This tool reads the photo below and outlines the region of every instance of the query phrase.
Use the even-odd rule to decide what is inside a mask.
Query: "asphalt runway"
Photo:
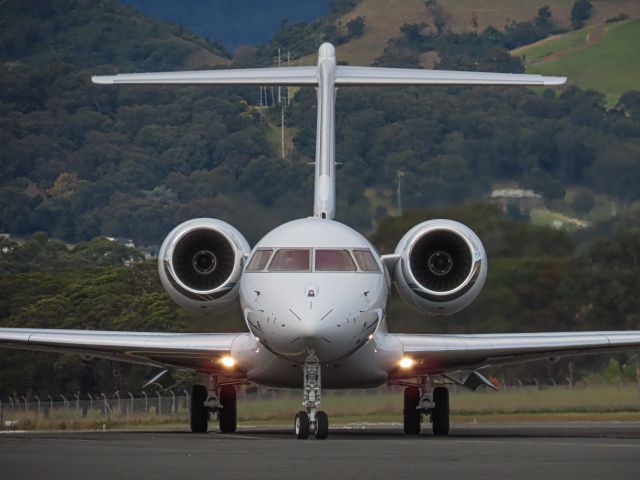
[[[404,437],[399,426],[333,428],[327,440],[296,440],[291,430],[242,428],[235,434],[195,434],[166,431],[139,431],[28,433],[6,432],[0,433],[0,476],[3,480],[46,479],[82,480],[93,479],[256,479],[484,479],[603,479],[607,480],[640,479],[640,422],[624,423],[571,423],[454,425],[450,436],[445,438],[424,434],[418,437]]]

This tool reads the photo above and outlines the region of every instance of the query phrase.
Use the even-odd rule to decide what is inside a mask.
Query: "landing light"
[[[404,357],[400,360],[399,365],[400,367],[404,369],[408,369],[412,367],[414,363],[414,360],[408,357]]]
[[[230,368],[234,367],[235,363],[235,361],[232,357],[228,356],[224,356],[226,357],[222,357],[220,361],[224,367],[229,368]]]

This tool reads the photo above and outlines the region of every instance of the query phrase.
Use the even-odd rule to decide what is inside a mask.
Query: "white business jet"
[[[280,225],[251,248],[239,230],[220,220],[205,218],[194,219],[177,226],[164,241],[159,254],[159,276],[167,294],[183,308],[206,315],[217,314],[239,303],[249,332],[233,334],[200,333],[194,334],[38,329],[0,329],[0,346],[59,352],[193,371],[208,377],[208,385],[194,385],[191,398],[191,430],[206,433],[210,414],[217,413],[221,432],[236,431],[236,385],[245,383],[303,389],[303,408],[294,417],[296,437],[325,439],[329,431],[328,415],[320,409],[321,389],[369,388],[391,383],[404,385],[404,433],[419,434],[423,417],[428,416],[436,436],[449,433],[449,390],[431,381],[439,376],[454,382],[449,372],[462,371],[471,372],[463,384],[472,389],[491,383],[476,370],[490,366],[588,353],[639,349],[640,331],[467,335],[393,334],[386,330],[386,306],[392,282],[404,301],[427,315],[452,315],[469,305],[481,291],[487,274],[487,257],[482,243],[473,231],[456,221],[437,219],[417,224],[400,240],[394,254],[380,256],[368,240],[350,227],[333,220],[335,212],[334,108],[336,87],[376,85],[561,85],[566,78],[530,75],[361,67],[337,65],[334,46],[326,42],[320,47],[317,66],[302,67],[131,74],[92,77],[97,84],[236,84],[313,86],[317,88],[317,128],[314,207],[313,216]]]

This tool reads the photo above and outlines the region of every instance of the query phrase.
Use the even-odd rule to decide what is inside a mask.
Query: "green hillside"
[[[260,106],[259,88],[221,87],[101,86],[90,84],[90,75],[119,71],[175,70],[213,64],[193,58],[220,58],[217,47],[179,28],[151,19],[111,1],[51,0],[49,9],[30,10],[30,4],[17,1],[0,3],[0,59],[4,68],[0,72],[0,231],[20,236],[42,231],[71,243],[102,235],[127,237],[144,246],[158,244],[173,226],[187,219],[200,216],[222,218],[243,231],[252,243],[281,222],[310,214],[314,170],[308,166],[315,152],[316,96],[311,88],[300,88],[285,110],[286,154],[283,160],[278,139],[281,114],[280,105]],[[624,206],[640,199],[640,161],[637,153],[640,134],[640,115],[631,95],[619,109],[607,111],[600,95],[576,89],[549,90],[542,96],[527,89],[479,88],[364,89],[342,89],[335,116],[337,124],[336,155],[343,165],[338,176],[338,218],[366,232],[388,212],[388,205],[376,200],[396,188],[397,171],[403,171],[402,203],[405,208],[423,208],[487,197],[496,183],[522,186],[543,194],[553,210],[570,213],[564,193],[569,189],[585,190]],[[502,31],[456,32],[408,27],[384,54],[383,65],[416,66],[422,53],[436,53],[443,68],[521,71],[520,59],[509,56],[510,47],[555,31],[556,25],[539,10],[535,17]],[[257,66],[277,52],[272,43],[255,54],[232,58],[231,65]],[[284,28],[277,35],[277,45],[298,45],[306,29]],[[587,216],[596,202],[591,197],[579,214]]]
[[[527,72],[554,75],[567,75],[571,84],[576,84],[586,88],[591,88],[605,93],[609,104],[613,106],[624,92],[640,88],[640,18],[607,26],[602,39],[591,45],[585,38],[595,30],[591,28],[584,31],[574,32],[529,48],[519,50],[517,55],[526,55],[527,63],[532,62],[527,68]],[[543,61],[545,56],[556,54],[550,61]],[[557,58],[563,52],[567,53]]]

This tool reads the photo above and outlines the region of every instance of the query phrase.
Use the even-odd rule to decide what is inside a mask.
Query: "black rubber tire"
[[[222,385],[219,390],[220,409],[218,411],[219,428],[221,433],[234,433],[237,429],[237,412],[236,391],[234,385]]]
[[[296,415],[294,421],[294,430],[298,439],[307,439],[309,436],[310,424],[308,414],[304,411],[299,411]]]
[[[403,430],[405,435],[419,435],[421,428],[421,412],[417,409],[421,396],[421,392],[419,388],[414,386],[405,387],[404,394],[403,425]]]
[[[207,400],[208,392],[206,387],[202,385],[194,385],[192,388],[190,407],[190,422],[191,432],[196,433],[206,433],[208,429],[209,412],[203,403]]]
[[[327,438],[329,433],[329,422],[328,415],[324,411],[320,411],[316,413],[315,435],[316,439],[322,440]]]
[[[436,387],[433,392],[433,399],[435,406],[431,413],[433,431],[434,435],[444,436],[449,434],[450,425],[449,424],[449,393],[447,387]]]

